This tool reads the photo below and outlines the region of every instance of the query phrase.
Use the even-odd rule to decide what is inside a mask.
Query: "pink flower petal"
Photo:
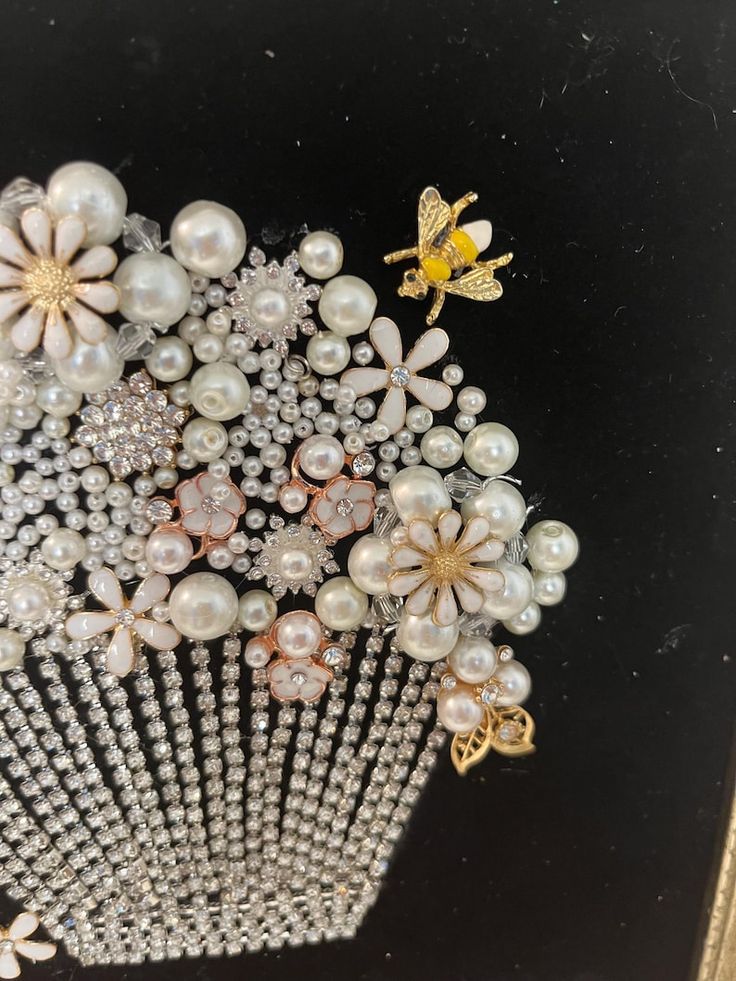
[[[376,420],[387,426],[390,435],[394,435],[404,425],[406,417],[406,398],[404,390],[399,387],[392,387],[389,390],[382,404],[377,413]]]
[[[25,352],[33,351],[40,343],[46,320],[46,315],[40,307],[29,307],[12,326],[10,336],[12,342],[18,350]]]
[[[462,535],[458,543],[458,552],[463,553],[473,548],[488,538],[490,531],[490,524],[487,518],[481,515],[477,515],[470,518],[466,525]]]
[[[182,511],[195,510],[199,508],[205,494],[200,491],[193,480],[186,480],[179,485],[177,489],[176,494],[179,506]]]
[[[48,258],[51,254],[52,225],[48,214],[40,208],[30,208],[23,212],[20,219],[20,225],[24,236],[35,255]]]
[[[462,518],[459,512],[453,510],[449,510],[440,516],[437,526],[440,542],[445,546],[455,541],[458,533],[462,525]]]
[[[57,949],[56,944],[49,942],[39,942],[33,941],[21,940],[16,943],[15,947],[17,953],[33,962],[44,961],[49,959],[56,955]]]
[[[433,528],[430,522],[423,518],[418,518],[411,521],[408,526],[408,533],[410,541],[414,546],[430,555],[436,554],[438,547],[437,537]]]
[[[66,621],[65,626],[66,632],[72,640],[88,639],[112,630],[116,624],[114,613],[99,611],[85,611],[72,614]]]
[[[115,268],[117,264],[117,257],[114,251],[108,246],[95,246],[82,254],[73,264],[71,268],[77,280],[94,279],[110,274]]]
[[[16,234],[9,228],[5,225],[0,225],[0,259],[10,263],[20,268],[25,269],[31,261],[32,257]]]
[[[329,523],[337,513],[335,504],[326,497],[320,497],[311,505],[310,512],[318,523],[323,524]]]
[[[149,645],[158,650],[170,650],[176,647],[181,641],[181,633],[169,623],[162,623],[144,618],[139,618],[134,621],[133,630]]]
[[[370,327],[369,332],[370,339],[373,346],[386,365],[390,368],[402,364],[402,339],[397,325],[387,317],[379,317],[374,320]]]
[[[452,401],[453,397],[451,388],[444,383],[433,379],[413,375],[407,387],[409,391],[420,403],[434,411],[440,411],[446,409]]]
[[[47,312],[43,341],[44,350],[52,359],[59,359],[67,357],[72,353],[73,343],[66,319],[58,306],[54,306]]]
[[[358,501],[354,507],[351,517],[356,531],[361,531],[368,527],[372,520],[375,510],[372,501]]]
[[[106,339],[108,332],[108,325],[97,313],[78,303],[71,303],[66,312],[72,321],[77,331],[84,341],[90,344],[100,344]]]
[[[87,232],[85,222],[76,215],[68,215],[60,219],[56,227],[54,239],[54,256],[57,261],[63,264],[67,265],[80,248]]]
[[[327,486],[324,490],[324,497],[334,504],[349,496],[351,482],[346,476],[342,475],[334,478]]]
[[[135,653],[133,645],[132,631],[128,628],[121,628],[116,631],[108,648],[106,656],[106,667],[110,673],[119,677],[125,676],[133,669],[135,661]]]
[[[237,524],[237,518],[225,510],[221,510],[210,515],[210,526],[208,530],[209,535],[213,537],[223,538],[228,536],[235,528]]]
[[[445,354],[449,346],[449,338],[445,331],[440,328],[432,328],[424,333],[417,341],[404,362],[407,368],[413,373],[418,372],[441,359]]]
[[[399,596],[405,596],[417,589],[428,580],[428,573],[422,569],[413,571],[399,571],[391,573],[389,577],[389,591],[392,595]]]
[[[456,580],[451,584],[463,609],[469,613],[477,613],[481,608],[485,599],[483,592],[475,588],[461,578]]]
[[[456,622],[458,615],[458,610],[456,601],[451,587],[447,584],[442,584],[439,589],[433,612],[433,621],[439,626],[448,626]]]
[[[336,513],[331,519],[322,526],[323,531],[335,538],[341,538],[354,532],[354,526],[350,516],[346,516]]]
[[[194,535],[202,535],[208,530],[210,522],[210,516],[201,510],[195,510],[185,514],[181,520],[181,527],[188,533]]]
[[[367,367],[360,367],[347,370],[341,377],[341,384],[349,386],[355,393],[357,398],[388,387],[389,382],[388,372],[384,369],[379,369]]]
[[[373,501],[375,496],[376,488],[371,481],[355,480],[351,482],[350,494],[349,497],[355,503],[362,501]]]
[[[0,263],[0,289],[6,289],[12,287],[19,287],[23,280],[23,272],[15,267],[4,263]]]
[[[429,579],[409,595],[405,603],[405,608],[406,612],[412,615],[420,615],[427,612],[430,607],[437,588],[436,582],[433,579]]]
[[[102,313],[112,313],[118,309],[120,298],[118,288],[113,284],[107,281],[88,283],[77,283],[74,288],[75,294],[81,302],[96,311]]]
[[[104,568],[91,572],[88,578],[88,585],[93,594],[106,609],[117,612],[124,608],[125,602],[121,586],[117,576],[108,568]]]
[[[170,587],[170,581],[164,574],[154,573],[143,580],[137,588],[130,604],[131,611],[137,614],[142,613],[150,609],[157,603],[162,601],[168,594]]]
[[[16,916],[8,928],[8,935],[11,940],[18,940],[23,939],[31,935],[40,926],[40,920],[37,914],[29,911],[24,911]]]

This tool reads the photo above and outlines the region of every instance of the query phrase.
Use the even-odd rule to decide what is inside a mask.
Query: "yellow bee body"
[[[441,245],[429,255],[421,258],[420,264],[430,284],[437,282],[441,283],[450,279],[453,273],[463,269],[477,259],[479,253],[475,243],[471,237],[461,228],[455,228]]]

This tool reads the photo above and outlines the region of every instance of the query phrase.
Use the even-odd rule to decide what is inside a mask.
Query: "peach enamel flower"
[[[268,677],[272,696],[282,702],[301,701],[307,703],[319,700],[333,676],[332,671],[322,664],[311,659],[288,659],[280,658],[268,666]]]
[[[374,511],[375,486],[371,481],[353,480],[341,475],[335,478],[313,499],[309,513],[324,534],[334,539],[339,539],[368,527],[373,517]]]
[[[171,650],[181,641],[181,634],[170,624],[147,618],[143,615],[168,595],[170,587],[169,578],[155,572],[140,583],[130,601],[124,596],[121,585],[116,575],[109,568],[102,568],[89,574],[88,585],[93,594],[106,609],[102,611],[85,611],[72,614],[66,621],[66,632],[72,640],[87,639],[112,632],[112,638],[107,650],[106,665],[109,672],[120,677],[129,673],[134,666],[136,655],[136,641],[145,643],[158,650]]]
[[[229,478],[217,478],[208,472],[204,472],[195,477],[184,481],[177,487],[176,496],[181,516],[180,525],[189,535],[220,539],[228,537],[237,527],[238,519],[245,510],[245,497]]]
[[[62,217],[54,227],[50,216],[39,207],[23,211],[20,220],[21,235],[0,224],[0,323],[20,313],[9,334],[13,343],[21,352],[31,352],[42,342],[47,354],[56,359],[68,356],[74,347],[70,323],[88,344],[99,344],[107,337],[108,325],[98,314],[115,312],[119,302],[119,291],[111,282],[98,280],[113,271],[117,263],[115,252],[108,246],[96,246],[84,252],[73,262],[87,233],[83,219],[73,215]]]
[[[407,390],[419,403],[434,411],[446,409],[452,401],[452,390],[444,382],[419,376],[418,372],[440,360],[446,352],[449,345],[449,338],[441,328],[433,328],[423,333],[404,360],[401,335],[396,324],[388,318],[382,317],[373,321],[369,333],[372,345],[384,362],[385,368],[361,367],[350,369],[342,375],[341,384],[349,386],[358,397],[387,388],[387,394],[377,413],[376,421],[386,425],[391,436],[404,426],[406,415],[406,394]]]
[[[504,588],[504,577],[497,569],[479,568],[478,564],[497,560],[504,553],[504,544],[490,537],[490,524],[485,517],[475,516],[470,519],[458,540],[462,522],[461,514],[450,509],[439,517],[436,531],[427,519],[414,519],[406,529],[406,540],[395,547],[390,556],[390,564],[394,570],[389,577],[389,591],[396,596],[408,596],[404,608],[409,614],[419,615],[432,608],[432,619],[439,626],[451,625],[458,619],[458,601],[463,610],[470,613],[478,612],[487,594]]]
[[[21,972],[18,960],[18,955],[34,962],[48,960],[56,954],[57,948],[56,944],[50,942],[36,941],[31,941],[27,939],[40,925],[39,917],[34,913],[25,911],[18,915],[7,928],[0,927],[0,979],[13,979],[19,977]]]

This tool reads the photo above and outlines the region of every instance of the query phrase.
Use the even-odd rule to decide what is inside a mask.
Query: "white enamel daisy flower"
[[[31,941],[27,939],[40,925],[39,917],[35,913],[24,911],[14,918],[8,928],[0,927],[0,979],[13,979],[19,977],[21,972],[18,956],[23,957],[33,962],[48,960],[56,954],[57,945],[51,942],[37,941]]]
[[[0,225],[0,323],[20,314],[11,329],[10,337],[17,350],[29,353],[41,344],[50,356],[57,359],[67,357],[74,347],[70,323],[88,344],[99,344],[107,338],[108,325],[99,314],[113,313],[119,306],[119,294],[116,286],[99,278],[112,273],[117,263],[116,253],[109,247],[100,245],[85,251],[73,262],[87,234],[85,222],[75,215],[63,216],[55,226],[47,213],[39,208],[29,208],[20,217],[20,235],[5,225]]]
[[[106,609],[102,611],[85,611],[72,614],[66,621],[66,632],[72,640],[87,639],[111,632],[113,636],[107,650],[106,661],[108,670],[113,674],[121,677],[129,673],[135,665],[136,650],[135,641],[136,637],[157,650],[171,650],[181,641],[181,634],[171,624],[159,622],[142,616],[169,594],[170,580],[162,574],[154,573],[142,581],[130,601],[125,598],[118,577],[107,567],[90,573],[88,584],[93,594]]]
[[[437,625],[446,626],[455,622],[459,616],[458,603],[468,613],[478,613],[487,595],[504,587],[504,575],[496,569],[481,568],[479,564],[498,560],[504,552],[504,542],[490,538],[490,524],[484,516],[471,517],[458,539],[463,522],[460,513],[449,509],[438,518],[436,531],[428,520],[419,518],[410,522],[406,529],[405,539],[392,550],[389,561],[394,571],[389,576],[389,592],[396,596],[408,596],[404,608],[410,615],[420,615],[432,608],[432,618]]]
[[[340,383],[349,386],[358,397],[387,388],[387,393],[375,419],[388,427],[390,436],[394,434],[404,425],[406,414],[406,394],[407,390],[418,402],[435,412],[448,408],[452,400],[452,390],[444,382],[420,376],[418,372],[440,360],[449,348],[449,338],[441,328],[433,328],[422,334],[405,359],[402,341],[398,326],[390,318],[380,317],[373,321],[369,331],[371,343],[384,362],[385,368],[362,367],[350,369],[343,374]]]

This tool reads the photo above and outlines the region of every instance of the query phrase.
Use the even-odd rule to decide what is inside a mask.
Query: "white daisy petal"
[[[390,561],[393,568],[398,569],[411,568],[422,565],[428,561],[428,554],[406,545],[400,545],[391,552]]]
[[[481,590],[477,589],[461,578],[454,581],[452,585],[458,600],[465,611],[469,613],[474,613],[479,612],[485,600],[485,595]]]
[[[354,391],[358,398],[387,387],[389,383],[388,370],[366,367],[360,367],[347,370],[341,377],[341,384],[348,386]]]
[[[85,611],[72,614],[66,621],[65,626],[66,633],[72,640],[87,639],[112,630],[116,626],[115,614],[105,611]]]
[[[162,601],[168,593],[170,588],[170,581],[164,574],[154,573],[143,580],[138,587],[130,603],[130,610],[137,614],[142,613],[150,609],[157,603]]]
[[[33,351],[40,343],[46,321],[46,315],[40,307],[29,307],[12,326],[10,336],[12,342],[18,350],[25,352]]]
[[[0,323],[4,322],[24,307],[28,305],[28,298],[23,290],[5,290],[0,293]],[[4,227],[0,225],[0,228]]]
[[[124,608],[125,603],[120,583],[116,575],[107,567],[91,572],[88,578],[88,586],[100,603],[109,610],[118,612]]]
[[[57,949],[56,944],[48,942],[39,942],[33,941],[21,940],[16,943],[16,952],[22,956],[34,962],[43,961],[47,960],[55,956]]]
[[[23,212],[20,219],[20,225],[24,236],[36,256],[47,257],[51,256],[52,238],[52,227],[51,220],[48,214],[40,208],[30,208]]]
[[[477,586],[484,592],[495,592],[504,588],[505,582],[503,574],[499,570],[493,569],[467,568],[464,572],[464,577],[472,584]]]
[[[370,327],[369,334],[372,345],[387,366],[391,368],[402,363],[402,339],[397,325],[387,317],[379,317],[374,320]]]
[[[0,263],[0,289],[4,289],[21,286],[23,278],[23,272],[14,266],[3,263]]]
[[[408,534],[411,543],[421,550],[431,555],[437,554],[438,546],[437,537],[431,523],[425,519],[418,518],[411,521],[408,527]]]
[[[422,404],[434,411],[440,411],[446,409],[452,401],[453,395],[451,388],[444,383],[433,379],[413,375],[409,382],[407,387],[410,393]]]
[[[403,389],[398,387],[391,387],[388,392],[376,416],[376,421],[382,423],[387,426],[390,435],[393,435],[403,427],[406,419],[406,397]]]
[[[159,650],[169,650],[175,648],[181,640],[181,633],[170,624],[155,621],[143,618],[139,618],[134,621],[133,630],[149,645]]]
[[[433,611],[433,620],[436,625],[441,626],[448,626],[456,622],[458,615],[458,610],[456,601],[451,587],[444,582],[439,588],[437,597]]]
[[[399,596],[404,596],[419,588],[428,578],[428,572],[421,570],[414,571],[400,571],[391,573],[388,581],[389,591],[392,595]]]
[[[445,354],[449,346],[449,338],[445,331],[440,328],[432,328],[423,334],[417,341],[404,362],[407,368],[413,373],[418,372],[441,359]]]
[[[405,601],[405,611],[411,615],[419,615],[428,612],[437,589],[436,581],[429,579],[410,594]]]
[[[114,270],[117,264],[117,257],[114,251],[108,246],[94,246],[82,254],[71,266],[72,271],[78,280],[99,278],[109,274]]]
[[[54,239],[54,256],[57,261],[63,264],[68,264],[80,248],[87,232],[85,222],[76,215],[68,215],[60,219],[56,227]]]
[[[467,551],[463,552],[463,557],[465,561],[472,562],[486,562],[495,561],[501,557],[504,553],[505,549],[504,543],[496,539],[487,539],[487,540]]]
[[[106,654],[106,667],[110,673],[119,677],[125,676],[133,669],[135,661],[132,632],[129,628],[119,628],[113,637]]]
[[[24,911],[16,916],[8,928],[8,935],[11,940],[16,940],[23,939],[31,935],[40,926],[40,920],[37,914],[30,911]]]
[[[72,353],[73,344],[65,316],[58,306],[54,306],[47,312],[43,340],[43,348],[52,359],[59,359],[67,357]]]
[[[446,546],[455,540],[462,525],[462,518],[459,512],[453,510],[449,510],[442,514],[438,520],[437,526],[439,538],[441,543]]]
[[[96,311],[102,313],[111,313],[117,310],[119,303],[119,291],[115,285],[107,281],[76,283],[74,290],[75,294],[81,302]]]
[[[10,228],[5,225],[0,225],[0,259],[19,267],[25,269],[31,261],[32,257],[19,238]]]
[[[20,976],[20,966],[18,960],[12,950],[5,950],[0,955],[0,979],[13,979]]]
[[[79,303],[72,303],[67,309],[66,313],[72,321],[79,335],[89,344],[100,344],[107,338],[107,323],[96,313]]]
[[[490,524],[487,518],[481,515],[475,515],[467,523],[458,544],[458,551],[463,553],[487,539],[490,533]]]

